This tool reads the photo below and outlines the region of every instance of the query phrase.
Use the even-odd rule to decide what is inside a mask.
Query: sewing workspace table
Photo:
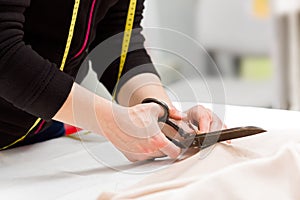
[[[242,182],[250,176],[254,179],[248,183],[256,183],[253,174],[260,174],[270,160],[286,159],[277,169],[285,168],[285,164],[299,167],[288,170],[295,173],[295,179],[287,181],[298,185],[293,188],[279,188],[283,191],[290,191],[290,199],[300,198],[298,188],[300,180],[300,168],[300,147],[300,112],[236,106],[226,106],[225,121],[228,127],[246,126],[250,125],[264,128],[269,132],[258,135],[232,141],[232,144],[219,144],[215,145],[204,153],[199,153],[179,162],[175,163],[166,160],[132,163],[128,161],[109,143],[99,136],[92,134],[79,133],[75,138],[65,137],[41,143],[0,152],[0,193],[1,199],[73,199],[98,199],[102,193],[101,199],[130,199],[134,198],[143,199],[181,199],[183,194],[186,199],[193,199],[193,192],[202,192],[202,197],[209,196],[213,199],[223,199],[205,186],[209,187],[211,183],[220,189],[219,195],[226,199],[238,198],[247,199],[258,197],[251,191],[251,187],[259,187],[268,195],[269,186],[263,189],[261,184],[253,184],[246,190],[243,184],[229,184],[222,181],[234,171],[240,176],[232,178],[233,182],[236,178]],[[279,173],[278,177],[274,176],[271,181],[269,176],[263,177],[266,182],[270,181],[274,182],[273,178],[288,177]],[[273,192],[279,199],[276,188],[272,185]],[[185,109],[193,105],[189,103],[185,103]],[[248,174],[244,172],[245,167],[250,169]],[[194,177],[195,171],[200,170]],[[192,190],[196,185],[198,189]],[[287,154],[292,156],[282,156]],[[259,179],[259,183],[263,182]],[[243,196],[247,192],[247,196]]]

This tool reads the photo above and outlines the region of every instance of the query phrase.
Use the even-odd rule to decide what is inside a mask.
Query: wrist
[[[96,97],[95,99],[94,110],[96,122],[93,127],[93,131],[97,132],[95,133],[100,133],[107,138],[107,137],[109,133],[108,132],[110,129],[111,124],[114,123],[114,114],[120,105],[112,103],[112,102],[105,99],[103,99],[100,97]]]

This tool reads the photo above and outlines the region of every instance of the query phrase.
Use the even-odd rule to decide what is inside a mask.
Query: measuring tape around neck
[[[68,36],[64,53],[60,68],[61,71],[63,71],[65,64],[70,48],[74,32],[74,30],[76,22],[78,12],[80,1],[81,0],[75,0],[74,6],[73,9],[72,17],[70,26]]]
[[[125,28],[122,45],[119,68],[117,80],[114,92],[113,93],[113,100],[117,99],[116,98],[116,92],[118,84],[120,80],[123,69],[125,64],[129,46],[130,44],[131,35],[133,27],[137,0],[130,0],[127,16]]]
[[[121,77],[121,75],[123,70],[127,55],[130,42],[131,36],[134,20],[137,1],[138,0],[130,0],[129,8],[128,10],[125,28],[123,40],[120,61],[116,87]],[[71,22],[70,26],[67,40],[64,53],[60,67],[60,70],[63,71],[70,48],[73,36],[79,7],[80,3],[80,0],[75,0],[73,9]],[[33,125],[26,133],[26,134],[17,140],[10,144],[2,148],[0,148],[0,150],[4,150],[25,139],[30,132],[37,126],[42,119],[38,118]],[[115,98],[115,94],[116,96],[115,91],[113,97],[114,100]]]
[[[71,22],[69,30],[68,36],[64,53],[60,68],[61,71],[63,71],[65,64],[69,51],[71,44],[72,39],[73,37],[74,29],[77,17],[80,1],[81,0],[75,0],[73,10]],[[12,143],[2,148],[0,148],[0,150],[4,150],[25,139],[29,134],[39,123],[42,119],[40,118],[38,118],[28,131],[27,131],[25,135],[20,138]]]

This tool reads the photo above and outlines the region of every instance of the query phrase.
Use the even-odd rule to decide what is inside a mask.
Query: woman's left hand
[[[177,120],[181,120],[188,121],[192,123],[197,126],[198,130],[200,133],[204,133],[212,131],[215,131],[226,128],[226,126],[218,116],[209,109],[204,107],[205,106],[197,105],[196,105],[184,112],[186,113],[181,113],[174,108],[170,108],[170,118]]]

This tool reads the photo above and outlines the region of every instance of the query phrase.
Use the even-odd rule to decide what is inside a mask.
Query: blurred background
[[[143,25],[146,38],[146,47],[161,76],[163,83],[174,100],[208,102],[271,108],[300,110],[300,0],[294,0],[169,0],[147,0],[145,6]],[[87,84],[84,80],[83,84]]]
[[[214,82],[219,81],[221,76],[225,92],[225,102],[228,104],[300,110],[300,87],[300,54],[299,50],[300,44],[300,0],[184,0],[148,0],[146,4],[145,18],[143,22],[144,28],[153,27],[178,31],[197,41],[208,52],[209,56],[197,52],[199,56],[193,67],[199,70],[203,78],[193,71],[189,63],[185,63],[180,56],[170,55],[149,50],[165,84],[172,92],[177,94],[180,100],[191,100],[196,93],[197,100],[203,102],[219,102],[218,98],[213,100],[205,91],[208,84],[212,93],[222,92],[214,87]],[[164,44],[172,34],[163,34],[152,36],[146,34],[146,38],[151,38],[147,41],[150,48],[152,40],[157,40]],[[181,47],[187,41],[178,39],[173,41],[177,43],[182,42]],[[196,54],[195,49],[191,48],[189,54]],[[187,87],[193,87],[194,95]],[[220,75],[215,71],[216,66],[219,71]],[[179,71],[182,76],[177,76]],[[183,75],[186,80],[181,79]],[[174,70],[169,66],[173,66]]]

